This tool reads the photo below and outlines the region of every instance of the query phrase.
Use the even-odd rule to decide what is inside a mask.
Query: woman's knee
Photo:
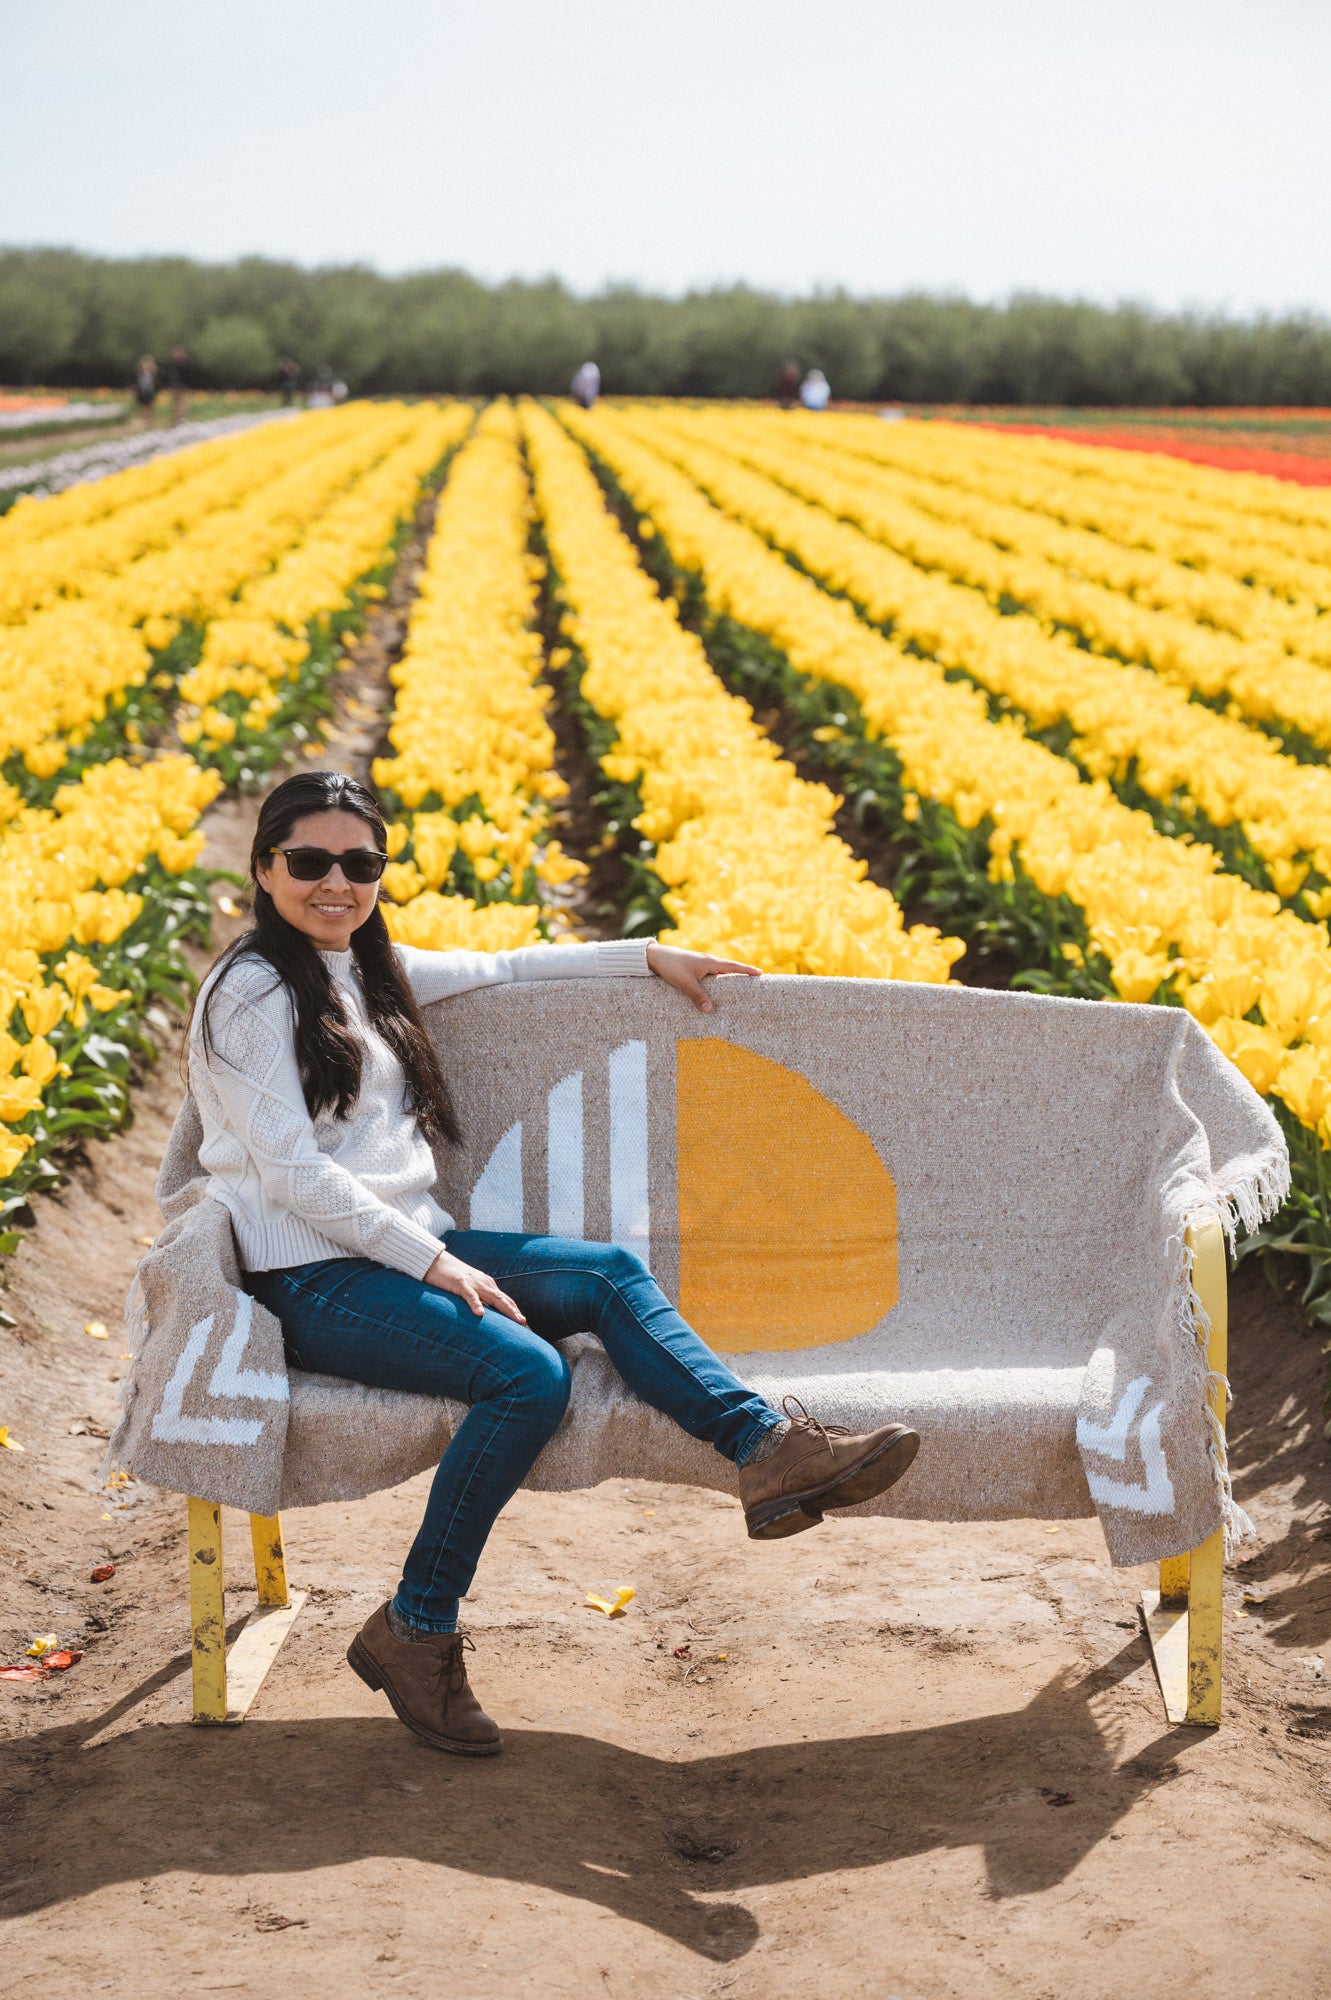
[[[620,1288],[650,1275],[647,1265],[637,1253],[618,1244],[590,1244],[585,1246],[591,1268],[600,1276]]]
[[[571,1371],[562,1354],[551,1344],[529,1349],[510,1376],[506,1391],[527,1418],[544,1423],[551,1431],[558,1425],[568,1404],[572,1380]]]

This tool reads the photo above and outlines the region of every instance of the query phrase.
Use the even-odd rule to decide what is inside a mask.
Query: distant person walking
[[[800,401],[804,408],[811,411],[822,411],[827,408],[830,398],[830,386],[826,377],[821,370],[812,369],[805,376],[800,386],[799,395]]]
[[[301,371],[298,363],[291,356],[284,356],[279,363],[278,372],[278,385],[282,407],[287,408],[292,407],[298,398],[301,384]]]
[[[325,363],[321,363],[316,370],[315,376],[306,397],[307,409],[325,409],[333,407],[335,400],[335,386],[331,368]]]
[[[159,387],[159,372],[154,357],[150,354],[142,354],[139,359],[134,376],[134,393],[144,427],[151,427],[154,417],[154,409]]]
[[[171,421],[174,426],[184,420],[188,406],[188,386],[187,377],[188,353],[183,345],[177,345],[170,350],[166,373],[166,380],[171,398]]]
[[[786,410],[791,409],[799,398],[800,390],[800,371],[797,363],[792,360],[788,360],[781,365],[778,376],[777,389],[777,399],[780,407]]]
[[[570,386],[570,394],[584,409],[589,410],[594,404],[600,394],[601,378],[599,367],[595,361],[587,360],[582,363],[574,374]]]

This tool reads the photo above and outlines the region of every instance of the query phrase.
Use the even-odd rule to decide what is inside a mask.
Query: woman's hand
[[[701,985],[703,978],[719,975],[761,976],[761,968],[742,962],[719,958],[652,941],[647,944],[647,962],[651,971],[688,998],[703,1012],[714,1012],[714,1003]]]
[[[528,1324],[524,1315],[514,1301],[503,1292],[493,1278],[441,1249],[425,1276],[424,1282],[461,1297],[476,1315],[480,1316],[487,1307],[524,1326]]]

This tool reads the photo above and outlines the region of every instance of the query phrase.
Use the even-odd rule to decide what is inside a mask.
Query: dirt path
[[[27,1449],[0,1453],[0,1653],[14,1660],[38,1631],[87,1649],[75,1669],[40,1686],[0,1685],[0,1726],[10,1739],[0,1786],[4,1987],[171,2000],[181,1993],[552,1996],[1015,2000],[1330,1995],[1331,1477],[1322,1431],[1319,1345],[1254,1270],[1236,1281],[1234,1466],[1260,1540],[1231,1578],[1225,1726],[1218,1736],[1166,1726],[1133,1608],[1144,1574],[1111,1571],[1095,1524],[963,1526],[836,1520],[788,1544],[748,1545],[734,1501],[623,1480],[577,1496],[521,1495],[501,1521],[468,1606],[479,1689],[508,1734],[504,1758],[476,1766],[436,1754],[409,1736],[343,1664],[348,1637],[393,1585],[426,1483],[287,1517],[291,1574],[312,1596],[244,1727],[203,1732],[190,1727],[183,1501],[143,1487],[104,1491],[98,1469],[125,1358],[118,1311],[143,1242],[159,1226],[151,1186],[180,1086],[169,1052],[140,1093],[135,1126],[91,1153],[40,1211],[4,1301],[17,1327],[0,1335],[0,1415]],[[391,601],[341,682],[336,758],[360,769],[377,744],[412,556]],[[254,808],[232,802],[210,817],[210,861],[242,865]],[[591,1583],[635,1583],[631,1611],[613,1625],[580,1605]],[[228,1520],[230,1575],[245,1584],[244,1523]],[[237,1623],[254,1599],[235,1588]]]

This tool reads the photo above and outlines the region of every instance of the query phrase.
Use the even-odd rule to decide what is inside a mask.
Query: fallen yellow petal
[[[85,1324],[85,1334],[94,1339],[103,1340],[109,1337],[108,1330],[104,1323],[96,1320]]]
[[[0,1426],[0,1448],[5,1448],[22,1453],[26,1448],[16,1440],[11,1438],[7,1426]]]
[[[612,1599],[592,1591],[588,1592],[584,1602],[587,1607],[597,1609],[610,1618],[621,1616],[636,1594],[635,1587],[628,1585],[621,1585],[617,1589]]]
[[[58,1649],[58,1639],[56,1633],[52,1632],[47,1634],[35,1636],[26,1650],[29,1657],[40,1658],[48,1652]]]

